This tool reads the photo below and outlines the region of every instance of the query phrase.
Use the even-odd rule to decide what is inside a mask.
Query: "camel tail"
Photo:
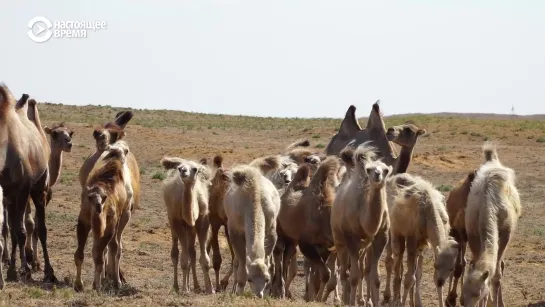
[[[213,165],[217,168],[219,168],[223,166],[223,159],[222,155],[216,155],[213,159]]]
[[[288,152],[294,149],[294,148],[301,147],[308,147],[310,146],[310,142],[306,139],[300,139],[291,144],[286,148],[284,152]]]
[[[497,151],[496,144],[492,142],[488,141],[484,143],[482,148],[484,157],[486,162],[495,161],[493,160],[499,161],[499,159]]]

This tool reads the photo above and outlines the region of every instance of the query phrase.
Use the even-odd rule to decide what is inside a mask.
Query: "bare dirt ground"
[[[116,306],[291,306],[308,305],[303,301],[302,262],[292,288],[296,300],[255,299],[249,296],[241,297],[223,293],[213,295],[193,294],[175,294],[172,290],[172,266],[170,258],[170,235],[161,192],[161,179],[164,173],[159,164],[161,157],[171,155],[197,159],[223,153],[227,165],[248,162],[255,157],[279,152],[291,142],[301,137],[308,138],[316,148],[324,148],[340,124],[341,119],[282,119],[196,114],[168,111],[135,111],[135,117],[127,128],[127,140],[140,165],[142,176],[142,204],[125,230],[122,266],[129,284],[119,291],[108,290],[100,295],[91,290],[93,266],[88,242],[83,270],[85,293],[76,293],[71,289],[75,271],[73,256],[76,246],[75,227],[79,210],[79,196],[81,191],[77,177],[79,168],[86,157],[93,152],[94,144],[92,134],[93,127],[112,119],[118,110],[108,107],[79,107],[44,104],[39,104],[42,120],[47,125],[62,121],[75,130],[73,151],[65,156],[61,182],[55,187],[53,199],[47,209],[47,219],[50,254],[59,284],[47,285],[42,283],[43,273],[33,273],[34,283],[8,282],[0,295],[0,306],[54,306],[58,305],[81,306],[101,305]],[[479,166],[482,160],[480,148],[485,139],[498,140],[500,158],[503,163],[515,169],[518,177],[518,186],[523,202],[523,214],[519,226],[506,253],[506,269],[503,281],[505,302],[509,306],[525,306],[545,301],[545,207],[543,203],[545,196],[545,157],[545,122],[520,118],[489,119],[481,117],[452,115],[446,116],[413,115],[385,118],[388,126],[411,120],[429,132],[419,142],[409,171],[430,180],[445,193],[470,170]],[[437,306],[435,290],[432,283],[431,254],[428,250],[423,279],[423,297],[425,306]],[[228,251],[224,249],[224,273],[230,262]],[[367,114],[369,106],[362,106],[357,110],[361,114]],[[337,109],[338,117],[344,115],[345,107]],[[384,277],[384,267],[381,261],[380,272]]]

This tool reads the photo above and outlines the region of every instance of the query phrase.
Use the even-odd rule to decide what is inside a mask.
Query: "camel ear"
[[[489,276],[489,270],[486,270],[481,276],[480,278],[483,282],[486,281],[486,280]]]
[[[50,134],[52,133],[52,129],[47,126],[44,126],[44,129],[45,133]]]
[[[102,195],[101,200],[102,201],[101,204],[104,204],[107,198],[107,195]]]
[[[199,160],[200,164],[205,165],[207,165],[207,158],[203,158]]]
[[[439,254],[440,253],[440,249],[439,246],[436,246],[436,254]]]
[[[467,177],[469,182],[472,182],[475,178],[477,173],[477,169],[475,169],[471,172],[467,174],[469,175]]]
[[[426,130],[424,129],[420,129],[417,131],[417,135],[420,136],[426,133]]]
[[[176,169],[180,166],[181,162],[175,158],[165,157],[161,159],[161,164],[164,168],[168,170],[171,169]]]
[[[387,169],[388,171],[386,175],[389,176],[387,175],[392,175],[393,169],[393,168],[390,164],[390,167],[389,165]]]
[[[69,135],[71,138],[74,134],[74,131],[72,130],[69,131]]]
[[[93,138],[96,140],[102,133],[97,129],[96,128],[93,132]]]

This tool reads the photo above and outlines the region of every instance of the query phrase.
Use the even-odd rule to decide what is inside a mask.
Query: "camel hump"
[[[223,165],[223,159],[222,155],[216,155],[213,159],[213,165],[217,168],[221,168]]]
[[[283,162],[280,156],[278,155],[271,155],[273,156],[268,156],[256,159],[249,164],[251,166],[259,168],[263,173],[266,173],[272,170],[274,170],[278,169],[282,166],[282,162]]]
[[[17,101],[15,109],[20,109],[24,107],[29,101],[29,95],[25,93],[23,94],[22,94],[21,98]],[[36,102],[32,99],[30,100],[34,101],[34,103]]]
[[[361,164],[363,166],[375,160],[377,156],[377,150],[375,146],[370,145],[372,141],[366,141],[358,146],[355,151],[354,154],[354,162],[357,163]]]
[[[296,183],[298,182],[305,181],[306,181],[309,176],[311,171],[309,166],[306,164],[301,164],[298,169],[295,175],[294,174],[294,179],[291,181]]]
[[[339,159],[335,156],[328,156],[322,163],[317,170],[315,176],[314,174],[313,180],[315,177],[318,182],[324,182],[329,178],[335,176],[336,176],[337,172],[340,167]]]
[[[389,178],[388,182],[389,182],[391,186],[398,188],[404,188],[415,184],[416,182],[413,177],[410,174],[406,173],[401,173],[393,175]]]
[[[341,159],[345,164],[349,166],[353,166],[354,164],[354,159],[353,161],[355,149],[353,147],[347,146],[339,153],[339,155]]]
[[[370,129],[374,128],[381,129],[385,129],[384,123],[382,117],[383,115],[380,108],[379,103],[380,105],[380,100],[378,100],[373,104],[371,112],[369,116],[367,124],[366,129]]]
[[[300,139],[291,144],[286,148],[284,152],[287,152],[295,148],[300,147],[306,147],[310,146],[310,142],[306,139]]]
[[[339,131],[339,133],[348,135],[352,135],[357,132],[362,130],[362,129],[357,120],[355,113],[356,108],[354,105],[350,105],[341,124]]]
[[[256,168],[250,166],[244,165],[234,168],[232,171],[232,182],[240,188],[246,192],[251,199],[255,207],[260,207],[261,203],[260,180],[262,175]]]
[[[488,141],[483,144],[483,149],[482,147],[484,158],[485,158],[485,162],[489,162],[494,160],[499,161],[499,159],[497,151],[497,147],[495,143]]]
[[[3,113],[10,108],[11,108],[15,101],[11,92],[5,83],[1,82],[0,83],[0,110]]]
[[[133,117],[134,115],[132,111],[123,111],[117,113],[115,118],[114,123],[123,129],[125,128],[128,123]]]

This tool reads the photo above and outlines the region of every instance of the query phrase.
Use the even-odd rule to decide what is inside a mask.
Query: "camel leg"
[[[111,239],[108,244],[108,263],[107,267],[109,278],[113,281],[113,285],[115,289],[119,289],[121,285],[121,281],[118,278],[118,274],[116,274],[117,270],[117,259],[119,251],[119,243],[117,239],[117,235],[114,235]]]
[[[367,257],[365,252],[362,252],[359,257],[358,262],[358,268],[360,271],[363,277],[362,279],[358,280],[356,299],[358,305],[364,306],[365,304],[365,299],[363,287],[363,281],[366,276],[365,268],[366,269],[365,263],[368,257]]]
[[[41,190],[31,194],[36,210],[35,214],[36,220],[36,230],[42,246],[42,250],[44,259],[44,282],[57,282],[57,278],[55,276],[54,271],[51,265],[48,252],[47,243],[47,229],[45,221],[45,208],[47,196],[47,191]]]
[[[288,265],[287,271],[284,277],[286,281],[285,286],[285,293],[288,298],[293,298],[290,290],[290,286],[294,279],[297,273],[297,252],[295,244],[291,244],[286,247],[284,254],[284,266]]]
[[[199,263],[203,272],[204,276],[205,292],[208,294],[214,294],[214,289],[212,286],[210,275],[210,258],[207,252],[206,247],[208,240],[208,230],[210,225],[209,221],[208,216],[203,216],[197,220],[196,229],[199,243],[200,251]],[[197,281],[195,277],[195,284],[197,284]],[[193,275],[196,277],[196,274]]]
[[[74,255],[74,259],[76,266],[76,278],[74,284],[74,289],[77,293],[83,291],[83,284],[81,276],[81,269],[84,259],[84,252],[86,243],[89,233],[91,229],[90,225],[85,224],[80,217],[77,224],[77,242],[78,246]]]
[[[420,291],[421,279],[423,271],[423,263],[424,261],[422,251],[418,251],[417,258],[416,278],[414,288],[415,296],[414,298],[415,302],[415,306],[419,307],[423,307],[422,302]],[[439,298],[439,307],[443,307],[443,299],[442,294],[438,296]],[[438,293],[441,293],[442,287],[437,287]]]
[[[344,246],[340,248],[336,245],[337,255],[337,259],[339,264],[340,278],[342,290],[342,304],[349,305],[350,289],[350,284],[348,283],[348,279],[349,273],[348,275],[349,263],[349,256],[347,251]]]
[[[453,273],[450,277],[449,286],[449,293],[445,302],[446,306],[453,307],[456,305],[458,283],[460,283],[462,289],[463,287],[463,276],[465,268],[466,263],[465,256],[465,252],[467,244],[467,241],[464,240],[462,235],[457,231],[453,229],[451,232],[451,235],[460,245],[456,259],[455,269]],[[460,297],[460,303],[462,303],[462,294]]]
[[[120,277],[120,264],[122,253],[122,236],[124,229],[130,220],[131,216],[130,210],[125,210],[122,214],[119,220],[118,227],[115,236],[111,241],[109,245],[109,253],[110,253],[116,256],[113,260],[113,274],[112,278],[114,281],[114,286],[118,289],[123,283]],[[116,242],[113,245],[112,242]]]
[[[511,237],[511,229],[500,232],[499,236],[497,260],[496,271],[493,276],[491,281],[492,287],[492,301],[495,306],[502,307],[504,306],[501,283],[501,279],[503,275],[504,267],[503,255],[506,249]]]
[[[401,306],[401,285],[403,273],[403,257],[405,250],[405,238],[402,236],[392,236],[392,240],[390,242],[390,248],[392,252],[393,256],[394,265],[394,269],[393,292],[393,302],[394,306]]]
[[[4,283],[3,270],[2,266],[3,266],[2,262],[0,261],[0,290],[3,290],[4,288]],[[0,241],[0,260],[3,255],[4,253],[4,245],[1,239]],[[2,201],[1,198],[2,198],[0,194],[0,202]],[[0,193],[2,193],[1,189],[0,188]],[[3,222],[3,220],[1,224],[5,223]]]
[[[270,276],[274,276],[275,270],[275,266],[277,265],[273,259],[273,252],[276,246],[278,239],[276,220],[273,219],[271,222],[266,224],[264,248],[265,254],[265,262],[269,269]],[[265,286],[264,292],[268,291],[270,296],[270,292],[272,285],[272,278],[270,278],[268,282]],[[281,292],[281,297],[284,298],[285,294],[283,284],[279,289]],[[283,283],[284,282],[282,274],[279,275]],[[282,273],[282,271],[279,272]]]
[[[6,199],[4,199],[3,210],[4,217],[4,221],[1,229],[2,233],[2,237],[4,245],[4,252],[1,259],[5,264],[9,266],[10,262],[10,257],[8,247],[8,236],[9,230],[8,223],[9,219],[7,211],[7,204],[8,206]]]
[[[31,272],[27,261],[25,249],[26,238],[27,238],[24,222],[24,215],[30,192],[30,187],[23,187],[19,192],[15,198],[15,200],[12,204],[12,210],[10,210],[11,230],[11,236],[14,238],[20,253],[21,267],[22,275],[25,280],[31,280]],[[8,271],[8,277],[17,279],[16,266],[15,248],[13,248],[12,254],[11,265]]]
[[[188,225],[185,225],[186,230],[187,249],[190,261],[190,270],[192,274],[193,280],[193,291],[196,293],[201,293],[202,290],[198,282],[196,268],[196,251],[195,244],[197,236],[196,227],[192,227]]]
[[[358,281],[363,277],[361,271],[358,266],[359,256],[359,252],[360,248],[359,244],[349,244],[347,250],[350,263],[350,272],[349,285],[350,289],[349,306],[356,306],[356,296]],[[368,246],[364,246],[361,250],[366,251],[367,247]]]
[[[26,208],[24,216],[26,232],[27,232],[27,238],[25,244],[25,249],[27,261],[31,266],[33,271],[37,271],[36,262],[38,258],[36,255],[37,253],[37,249],[34,245],[33,239],[33,235],[38,235],[35,231],[35,222],[32,216],[32,211],[31,207],[30,198],[26,204]]]
[[[172,220],[170,224],[171,226],[171,253],[170,253],[173,266],[173,289],[177,292],[179,292],[178,274],[179,250],[178,243],[179,245],[178,237],[174,228]],[[185,292],[185,285],[183,289]]]
[[[284,287],[284,270],[287,270],[287,267],[285,265],[287,261],[284,257],[286,245],[290,243],[286,242],[281,235],[278,239],[274,248],[273,255],[275,264],[275,271],[273,277],[273,287],[272,296],[276,298],[284,298],[285,294]]]
[[[233,274],[234,268],[234,254],[230,239],[228,230],[226,225],[224,225],[225,234],[231,256],[231,266],[230,264],[229,270],[220,282],[220,285],[222,290],[226,290],[231,276]]]
[[[186,293],[190,293],[189,273],[190,275],[190,262],[188,242],[188,233],[189,231],[187,226],[181,221],[174,221],[171,227],[175,227],[175,231],[178,239],[180,241],[181,249],[180,264],[182,272],[182,291]]]
[[[403,293],[402,306],[405,306],[408,297],[410,292],[412,292],[413,288],[416,279],[415,272],[416,274],[417,256],[417,242],[415,238],[411,236],[406,238],[407,262],[407,271],[404,277],[404,286]],[[413,298],[411,294],[411,302]]]
[[[126,210],[122,215],[120,218],[118,231],[117,234],[117,238],[119,243],[117,265],[117,268],[115,268],[115,274],[117,274],[122,285],[127,283],[124,277],[121,269],[120,266],[121,257],[123,252],[123,246],[122,237],[124,229],[130,220],[132,216],[132,211],[130,210]]]
[[[391,284],[392,276],[394,265],[394,256],[393,256],[391,239],[390,237],[386,245],[385,265],[386,275],[386,282],[385,289],[383,295],[383,304],[388,304],[392,298],[392,294],[391,290],[392,286]]]
[[[378,263],[383,252],[385,248],[388,244],[388,231],[383,231],[378,233],[377,233],[371,245],[368,249],[367,253],[368,263],[368,267],[366,275],[367,277],[368,300],[371,300],[372,306],[379,307],[380,295],[380,279],[378,269]]]
[[[102,278],[104,267],[104,250],[115,234],[111,231],[106,230],[103,237],[99,238],[95,237],[93,241],[93,247],[92,251],[93,259],[95,266],[95,272],[93,285],[93,289],[100,293],[102,283]],[[108,223],[108,221],[105,222]]]
[[[304,279],[305,289],[303,298],[306,302],[310,302],[309,296],[310,298],[310,283],[312,271],[311,268],[311,264],[309,260],[308,260],[305,256],[303,261],[304,271]]]
[[[319,301],[323,295],[326,285],[330,278],[331,274],[330,270],[325,264],[321,256],[315,246],[301,242],[299,242],[299,248],[302,254],[311,262],[312,268],[316,270],[319,275],[320,281],[320,286],[317,293],[312,293],[312,295],[309,295],[309,301]],[[312,284],[314,284],[314,277],[312,280]]]
[[[210,256],[210,246],[212,249],[213,255],[212,259],[213,267],[215,274],[215,287],[216,291],[220,291],[222,288],[220,284],[220,272],[222,261],[222,257],[220,252],[219,243],[219,239],[218,235],[221,225],[221,221],[218,220],[218,218],[211,215],[210,217],[211,233],[211,237],[208,246],[207,251]]]
[[[9,216],[9,218],[8,222],[10,225],[9,229],[10,233],[11,243],[11,251],[10,262],[8,263],[7,280],[10,281],[16,281],[18,280],[18,276],[16,270],[16,262],[17,242],[17,238],[13,233],[13,228],[11,225],[15,222],[11,220],[11,216]]]
[[[236,262],[237,267],[236,276],[236,294],[240,295],[243,293],[245,285],[247,280],[246,261],[245,238],[243,233],[238,233],[232,230],[229,231],[234,252],[237,263]]]

